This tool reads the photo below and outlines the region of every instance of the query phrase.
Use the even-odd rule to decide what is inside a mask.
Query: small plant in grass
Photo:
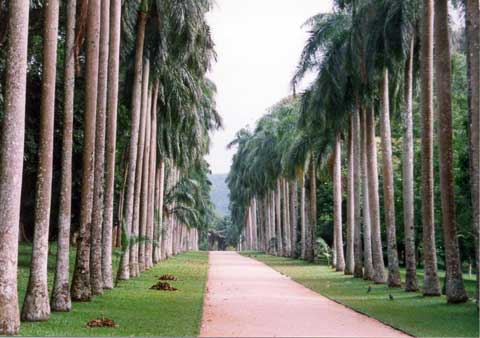
[[[158,282],[158,283],[154,285],[149,289],[164,291],[175,291],[179,290],[177,288],[170,285],[169,283],[165,282]]]
[[[119,326],[112,320],[112,319],[104,317],[99,318],[95,319],[94,319],[90,321],[85,325],[90,328],[101,327],[110,327],[114,328]]]
[[[159,280],[167,281],[165,280],[172,281],[177,281],[177,277],[173,275],[169,274],[165,274],[161,276],[160,275]]]
[[[316,253],[315,257],[316,257],[317,261],[325,260],[327,261],[327,265],[330,266],[330,262],[332,255],[332,251],[331,249],[324,239],[320,237],[316,241],[317,244],[315,249]]]

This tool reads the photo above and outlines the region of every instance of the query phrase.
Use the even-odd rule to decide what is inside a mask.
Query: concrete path
[[[250,258],[244,257],[234,252],[210,252],[209,261],[209,272],[201,332],[201,337],[321,337],[408,337],[405,334],[364,315],[358,313],[342,305],[336,303],[312,291],[282,275],[264,264]]]

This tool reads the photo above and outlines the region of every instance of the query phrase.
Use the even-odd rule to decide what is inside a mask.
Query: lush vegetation
[[[196,336],[199,332],[208,266],[208,255],[204,252],[191,252],[179,255],[168,260],[150,270],[137,279],[120,282],[118,287],[105,293],[89,302],[76,304],[71,313],[54,313],[49,321],[41,323],[24,323],[19,334],[27,336]],[[28,282],[31,247],[26,245],[21,245],[19,253],[19,286],[20,300],[25,293]],[[151,286],[158,282],[158,277],[165,274],[170,274],[176,276],[178,280],[170,283],[180,290],[173,292],[150,290]],[[115,328],[86,328],[86,322],[103,317],[111,319],[119,326]],[[49,285],[52,287],[55,267],[56,247],[53,245],[49,257]],[[117,249],[114,264],[114,271],[117,271],[120,253]],[[71,262],[74,262],[75,251],[71,250]]]
[[[479,128],[479,10],[477,1],[454,2],[464,16],[464,26],[456,29],[449,20],[449,1],[353,0],[334,2],[334,12],[314,15],[305,24],[310,31],[292,81],[293,96],[282,99],[269,109],[253,129],[242,128],[230,144],[237,149],[228,179],[233,230],[240,250],[260,250],[278,256],[299,257],[312,262],[319,255],[330,260],[336,271],[411,292],[421,291],[425,296],[446,296],[447,303],[465,303],[480,293],[465,287],[462,271],[478,271],[478,242],[480,211],[479,168],[480,141]],[[296,92],[309,72],[317,77],[303,92]],[[445,284],[440,281],[439,269],[446,270]],[[416,269],[425,271],[419,281]]]
[[[210,133],[219,128],[222,122],[215,105],[216,86],[206,77],[216,53],[205,16],[212,6],[209,0],[170,1],[136,0],[66,1],[54,0],[42,1],[0,1],[1,41],[6,47],[0,51],[1,102],[0,161],[0,199],[2,206],[0,222],[0,334],[17,334],[21,322],[42,322],[55,319],[44,328],[59,326],[57,320],[68,323],[63,317],[51,313],[75,311],[76,301],[82,309],[97,302],[93,298],[113,288],[118,283],[145,273],[152,277],[154,265],[180,253],[198,249],[200,232],[205,231],[214,218],[214,209],[210,199],[209,166],[204,157],[209,151]],[[120,328],[121,335],[171,333],[195,335],[199,308],[193,306],[184,313],[197,312],[194,322],[182,325],[187,331],[168,331],[169,323],[159,320],[151,329],[164,325],[167,331],[138,331]],[[32,258],[28,271],[23,268],[23,252],[18,261],[18,243],[22,241],[32,243]],[[56,252],[53,284],[47,266],[51,251]],[[21,287],[17,287],[17,263],[20,263]],[[111,267],[115,259],[119,259],[118,273]],[[119,297],[135,297],[132,289]],[[70,256],[70,245],[76,249],[76,256]],[[108,297],[117,297],[115,292],[108,292]],[[153,301],[145,307],[152,309]]]
[[[479,337],[479,325],[478,316],[473,302],[457,305],[446,304],[445,297],[423,297],[420,292],[408,293],[400,289],[392,289],[382,285],[376,285],[368,281],[354,278],[335,271],[330,266],[314,264],[301,260],[267,255],[257,252],[245,252],[244,254],[263,262],[281,273],[290,277],[297,282],[329,298],[414,336],[423,337]],[[475,291],[475,278],[464,275],[465,286],[472,295]],[[421,282],[423,275],[420,269],[417,274]],[[440,274],[442,281],[444,281],[444,273]],[[402,268],[402,278],[405,272]],[[391,294],[393,300],[389,299]]]

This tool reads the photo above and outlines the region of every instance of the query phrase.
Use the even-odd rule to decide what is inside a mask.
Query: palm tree
[[[101,5],[101,20],[99,58],[98,81],[97,113],[96,118],[95,161],[94,178],[94,192],[93,201],[92,222],[90,262],[91,270],[91,287],[93,295],[103,294],[102,257],[102,233],[104,213],[104,193],[105,161],[106,112],[108,76],[109,33],[110,7],[110,0],[102,0]]]
[[[134,198],[137,156],[138,150],[137,146],[139,137],[141,100],[142,89],[143,56],[145,35],[146,17],[146,13],[145,6],[141,6],[138,12],[135,52],[134,75],[132,91],[131,124],[130,140],[128,161],[128,168],[127,191],[125,199],[125,215],[124,220],[129,237],[132,232],[132,226],[134,203]],[[124,280],[130,278],[130,250],[125,250],[122,255],[120,269],[119,278]]]
[[[372,233],[371,228],[371,224],[369,190],[369,183],[368,181],[369,177],[367,147],[367,126],[366,119],[367,112],[364,106],[361,111],[361,154],[362,188],[363,205],[362,212],[363,210],[362,219],[363,223],[364,265],[364,278],[368,280],[372,280],[374,275],[372,252],[372,241],[371,237]]]
[[[50,219],[51,193],[53,169],[53,150],[55,98],[56,68],[58,26],[59,12],[59,1],[49,1],[44,8],[44,25],[42,91],[40,113],[41,117],[40,124],[40,142],[36,194],[35,219],[35,228],[29,282],[22,310],[22,320],[29,321],[43,321],[48,319],[50,315],[50,307],[47,282],[48,274],[47,268],[48,254],[48,242]]]
[[[446,275],[446,294],[448,303],[457,303],[466,302],[468,298],[463,283],[460,255],[459,251],[457,233],[455,212],[452,137],[453,139],[452,122],[451,91],[451,64],[448,17],[448,0],[436,0],[435,5],[434,35],[435,45],[435,52],[436,92],[438,103],[438,134],[441,202],[442,210],[442,221],[445,251]]]
[[[342,203],[341,160],[341,141],[340,134],[337,132],[335,144],[334,158],[333,181],[333,190],[334,198],[333,196],[334,206],[334,226],[335,240],[336,262],[336,271],[345,271],[345,262],[343,250],[342,220]]]
[[[380,212],[378,190],[378,177],[377,154],[375,131],[375,120],[373,106],[372,106],[370,111],[366,111],[366,123],[367,157],[371,160],[367,161],[368,173],[368,193],[370,214],[372,241],[372,260],[374,271],[373,279],[375,283],[385,283],[384,261],[383,258],[381,237],[380,222]]]
[[[348,161],[347,170],[348,170],[347,175],[347,239],[345,259],[345,268],[344,273],[347,275],[352,275],[354,268],[354,246],[355,218],[355,203],[354,196],[355,192],[354,181],[354,171],[355,173],[354,163],[353,123],[353,116],[350,116],[348,129],[347,152],[347,163]]]
[[[421,189],[422,203],[422,211],[424,258],[424,269],[423,294],[427,296],[436,296],[440,295],[440,286],[437,269],[437,257],[435,241],[434,210],[434,199],[433,190],[434,186],[433,165],[433,14],[434,4],[433,0],[423,0],[423,6],[420,59],[421,65],[421,89],[422,123],[422,173],[421,177],[422,185]]]
[[[108,69],[107,109],[107,125],[105,151],[106,149],[105,168],[105,217],[103,226],[102,261],[102,267],[103,287],[107,289],[113,288],[112,265],[112,237],[113,219],[114,203],[115,163],[117,120],[119,69],[120,43],[121,0],[110,0],[111,5],[110,16],[109,62]]]
[[[3,286],[0,291],[0,334],[11,335],[18,334],[20,326],[17,289],[18,230],[20,211],[21,189],[22,182],[26,91],[27,55],[29,8],[30,2],[26,0],[8,1],[8,35],[15,38],[8,39],[7,55],[5,103],[1,139],[1,163],[9,165],[0,165],[0,200],[3,206],[0,210],[0,236],[2,264],[0,264],[0,282]]]
[[[85,101],[86,103],[84,121],[84,137],[81,200],[80,227],[79,241],[71,290],[71,296],[73,301],[87,301],[91,299],[90,271],[90,247],[93,194],[94,168],[95,132],[96,113],[97,105],[98,73],[98,65],[100,22],[100,3],[95,1],[88,2],[88,17],[87,30],[86,87]]]
[[[67,2],[66,13],[66,38],[65,55],[64,78],[64,110],[63,133],[62,158],[62,170],[58,224],[58,241],[56,266],[54,284],[50,303],[52,311],[71,311],[71,303],[69,283],[69,263],[71,212],[72,184],[72,159],[73,125],[74,95],[75,79],[74,43],[75,33],[76,0],[71,0]]]
[[[405,263],[406,269],[405,286],[405,290],[411,292],[418,291],[418,284],[416,270],[415,237],[414,226],[414,186],[413,188],[414,178],[413,174],[414,170],[413,159],[414,159],[413,122],[412,109],[413,95],[413,72],[414,50],[414,39],[412,36],[405,69],[405,107],[402,114],[403,136],[403,144],[402,159],[403,165],[402,169],[403,177],[402,181],[403,185],[403,199],[404,221],[405,243]]]
[[[390,125],[389,90],[389,74],[388,69],[384,67],[379,89],[380,93],[381,110],[380,119],[381,143],[382,152],[383,172],[384,181],[383,185],[384,189],[384,205],[387,234],[388,274],[388,287],[401,287],[401,282],[398,259],[398,255],[396,239],[395,214],[394,193],[392,154],[391,134]]]
[[[354,268],[353,273],[355,278],[363,278],[363,258],[362,245],[361,222],[362,218],[361,211],[361,191],[362,187],[361,172],[361,139],[360,135],[361,131],[360,118],[360,108],[358,104],[353,113],[352,124],[352,129],[353,155],[354,175],[353,182],[354,180],[354,223],[355,221],[354,230]]]

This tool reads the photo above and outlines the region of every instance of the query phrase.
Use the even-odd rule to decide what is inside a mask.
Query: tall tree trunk
[[[44,12],[44,27],[42,85],[42,91],[40,113],[40,137],[35,213],[35,222],[34,237],[29,282],[22,310],[22,321],[40,321],[47,320],[50,315],[50,309],[47,280],[48,276],[47,266],[48,258],[48,245],[50,218],[53,165],[53,157],[55,101],[56,67],[59,8],[59,1],[55,0],[45,3]]]
[[[1,163],[6,164],[0,166],[0,202],[2,206],[0,210],[0,261],[0,303],[0,334],[11,335],[18,334],[20,326],[17,285],[18,238],[23,164],[24,144],[25,114],[27,57],[28,27],[30,2],[26,0],[8,1],[8,36],[12,37],[8,41],[6,66],[5,97],[2,131],[0,135],[1,145],[0,157]]]
[[[354,185],[354,263],[354,277],[361,278],[363,277],[362,241],[361,232],[361,190],[362,186],[361,175],[361,157],[360,118],[360,106],[358,103],[357,106],[353,113],[352,126],[353,151]]]
[[[405,69],[405,108],[402,113],[403,135],[403,149],[402,153],[403,173],[403,204],[404,222],[405,244],[405,263],[406,269],[405,290],[411,292],[419,290],[416,272],[415,238],[414,217],[414,167],[413,162],[414,158],[413,123],[412,111],[413,93],[413,69],[414,47],[414,38],[412,37],[410,44],[410,48]]]
[[[164,167],[164,163],[161,159],[157,168],[156,177],[156,200],[154,208],[154,236],[155,240],[154,244],[153,261],[154,264],[158,263],[162,259],[163,241],[164,237],[162,233],[163,201],[163,187]]]
[[[130,238],[132,230],[133,210],[136,171],[136,166],[138,147],[139,129],[141,104],[142,82],[143,60],[143,54],[145,33],[146,15],[143,11],[139,11],[138,16],[135,55],[134,77],[132,90],[131,127],[131,133],[129,151],[128,173],[127,190],[125,201],[125,215],[124,222],[126,226],[125,228],[129,231],[128,236]],[[130,275],[129,265],[130,261],[130,249],[123,251],[120,269],[119,278],[124,280],[129,279]]]
[[[352,113],[349,118],[347,149],[347,161],[348,163],[347,170],[348,168],[347,179],[347,238],[345,258],[345,268],[344,273],[347,275],[352,275],[354,267],[354,242],[355,220],[355,204],[354,195],[355,191],[354,182],[354,173],[356,168],[354,168],[354,159],[353,126],[353,118]]]
[[[143,164],[142,169],[140,201],[139,208],[140,210],[139,227],[138,263],[139,271],[141,274],[147,267],[146,247],[147,237],[148,207],[149,184],[150,160],[151,128],[151,103],[152,91],[150,87],[148,91],[146,108],[145,112],[145,127]]]
[[[276,200],[275,204],[276,220],[276,227],[277,249],[277,253],[280,257],[284,255],[283,246],[282,226],[281,211],[281,189],[280,178],[277,179],[277,180],[275,196]]]
[[[109,60],[108,64],[107,121],[106,140],[105,151],[106,149],[105,168],[106,173],[105,182],[105,216],[103,229],[102,258],[102,267],[103,287],[107,289],[113,288],[112,265],[112,243],[111,239],[112,235],[114,204],[115,163],[116,143],[117,119],[118,93],[119,71],[120,35],[121,23],[121,0],[110,0],[111,4],[110,21]],[[119,224],[118,229],[122,228]]]
[[[135,277],[139,275],[140,270],[139,263],[139,249],[142,245],[140,235],[141,199],[143,170],[144,164],[144,157],[146,122],[148,109],[149,85],[149,77],[150,67],[149,60],[146,58],[143,71],[141,114],[138,147],[136,169],[137,167],[135,182],[134,207],[132,226],[132,232],[133,242],[130,249],[130,274]]]
[[[466,17],[467,55],[469,96],[470,134],[470,168],[471,188],[473,212],[473,225],[475,240],[475,252],[477,271],[477,289],[476,291],[477,309],[480,305],[480,294],[479,290],[480,284],[479,276],[480,254],[479,243],[480,221],[480,9],[479,0],[466,0]]]
[[[257,212],[257,201],[256,197],[253,197],[252,204],[252,209],[253,229],[253,250],[257,251],[258,249],[258,235]]]
[[[315,163],[312,156],[312,160],[310,166],[310,181],[309,179],[310,187],[310,215],[309,213],[310,218],[309,225],[308,230],[309,228],[309,233],[307,234],[308,238],[307,255],[307,260],[312,261],[314,260],[314,247],[316,243],[316,234],[317,212],[317,208],[316,203],[317,205],[316,190],[316,168]]]
[[[333,181],[333,186],[334,220],[334,224],[336,259],[336,271],[344,271],[345,267],[345,260],[343,250],[342,218],[342,184],[341,179],[342,175],[341,171],[341,144],[340,135],[338,132],[336,136],[334,158]]]
[[[95,129],[97,102],[98,76],[99,37],[100,33],[100,1],[89,1],[88,7],[87,48],[86,87],[85,102],[86,102],[84,122],[84,141],[83,156],[80,221],[80,232],[74,274],[72,283],[71,294],[72,300],[79,301],[88,301],[91,297],[90,272],[90,240],[92,215],[94,172]]]
[[[388,69],[385,67],[383,71],[383,76],[380,82],[380,99],[381,105],[380,124],[382,151],[383,172],[384,182],[383,186],[384,190],[384,204],[387,239],[388,271],[388,287],[401,287],[401,280],[400,276],[396,238],[395,215],[395,211],[394,188],[392,154],[391,135],[390,119],[389,98],[389,76]]]
[[[52,311],[71,311],[71,302],[69,284],[69,258],[71,215],[72,177],[72,154],[73,132],[73,121],[75,74],[74,45],[75,32],[76,0],[68,0],[66,7],[66,37],[65,56],[64,79],[64,112],[62,146],[62,172],[61,177],[60,200],[58,222],[58,244],[54,284],[51,299],[51,307]]]
[[[362,106],[361,113],[361,159],[362,181],[362,196],[363,208],[362,210],[363,230],[364,269],[364,279],[373,280],[374,274],[372,251],[372,243],[371,234],[372,236],[371,225],[370,207],[369,198],[369,180],[368,173],[367,136],[367,110]]]
[[[298,229],[297,215],[298,209],[297,204],[297,197],[298,199],[297,191],[298,187],[297,186],[297,179],[294,179],[290,184],[289,190],[290,196],[290,212],[291,234],[291,257],[297,257],[297,252],[296,248],[297,240],[297,227]]]
[[[378,189],[378,173],[377,150],[375,132],[375,118],[374,109],[372,105],[370,112],[366,111],[367,147],[368,180],[369,188],[368,186],[370,212],[372,249],[372,259],[374,270],[373,279],[375,283],[385,283],[385,276],[380,224],[380,213]]]
[[[423,0],[423,6],[420,59],[421,63],[421,92],[422,126],[422,168],[421,183],[423,239],[424,274],[423,289],[423,294],[427,296],[440,296],[440,286],[437,269],[437,259],[435,239],[434,210],[434,185],[433,162],[433,12],[434,4],[433,0]]]
[[[288,257],[289,253],[288,246],[289,248],[288,231],[287,210],[286,186],[285,178],[281,178],[281,193],[283,202],[282,207],[282,219],[283,227],[284,251],[284,255]]]
[[[91,287],[93,295],[103,294],[102,257],[102,235],[104,212],[104,201],[105,149],[106,115],[108,68],[109,38],[110,0],[101,0],[101,20],[100,43],[99,60],[98,83],[97,111],[96,122],[95,159],[95,167],[94,190],[92,219],[91,232],[91,250],[90,254],[91,276]]]
[[[156,154],[157,150],[156,145],[156,114],[159,84],[159,80],[157,79],[152,93],[151,114],[150,150],[149,167],[149,181],[148,186],[149,190],[146,232],[146,245],[145,249],[146,261],[146,268],[148,269],[153,266],[153,261],[154,251],[157,247],[154,235],[156,233],[154,230],[154,202],[156,194],[155,191],[156,183],[156,174],[157,170],[156,161]]]
[[[435,5],[434,35],[435,41],[435,56],[436,94],[438,102],[438,136],[441,198],[442,214],[442,222],[444,238],[446,273],[446,295],[448,303],[458,303],[467,301],[468,297],[464,288],[458,243],[455,211],[452,138],[453,140],[451,97],[451,61],[449,35],[448,0],[436,0]]]
[[[306,226],[307,228],[306,213],[306,193],[305,178],[305,174],[302,172],[300,180],[301,190],[301,209],[300,213],[301,219],[301,258],[304,259],[306,258],[306,245],[307,231]]]

